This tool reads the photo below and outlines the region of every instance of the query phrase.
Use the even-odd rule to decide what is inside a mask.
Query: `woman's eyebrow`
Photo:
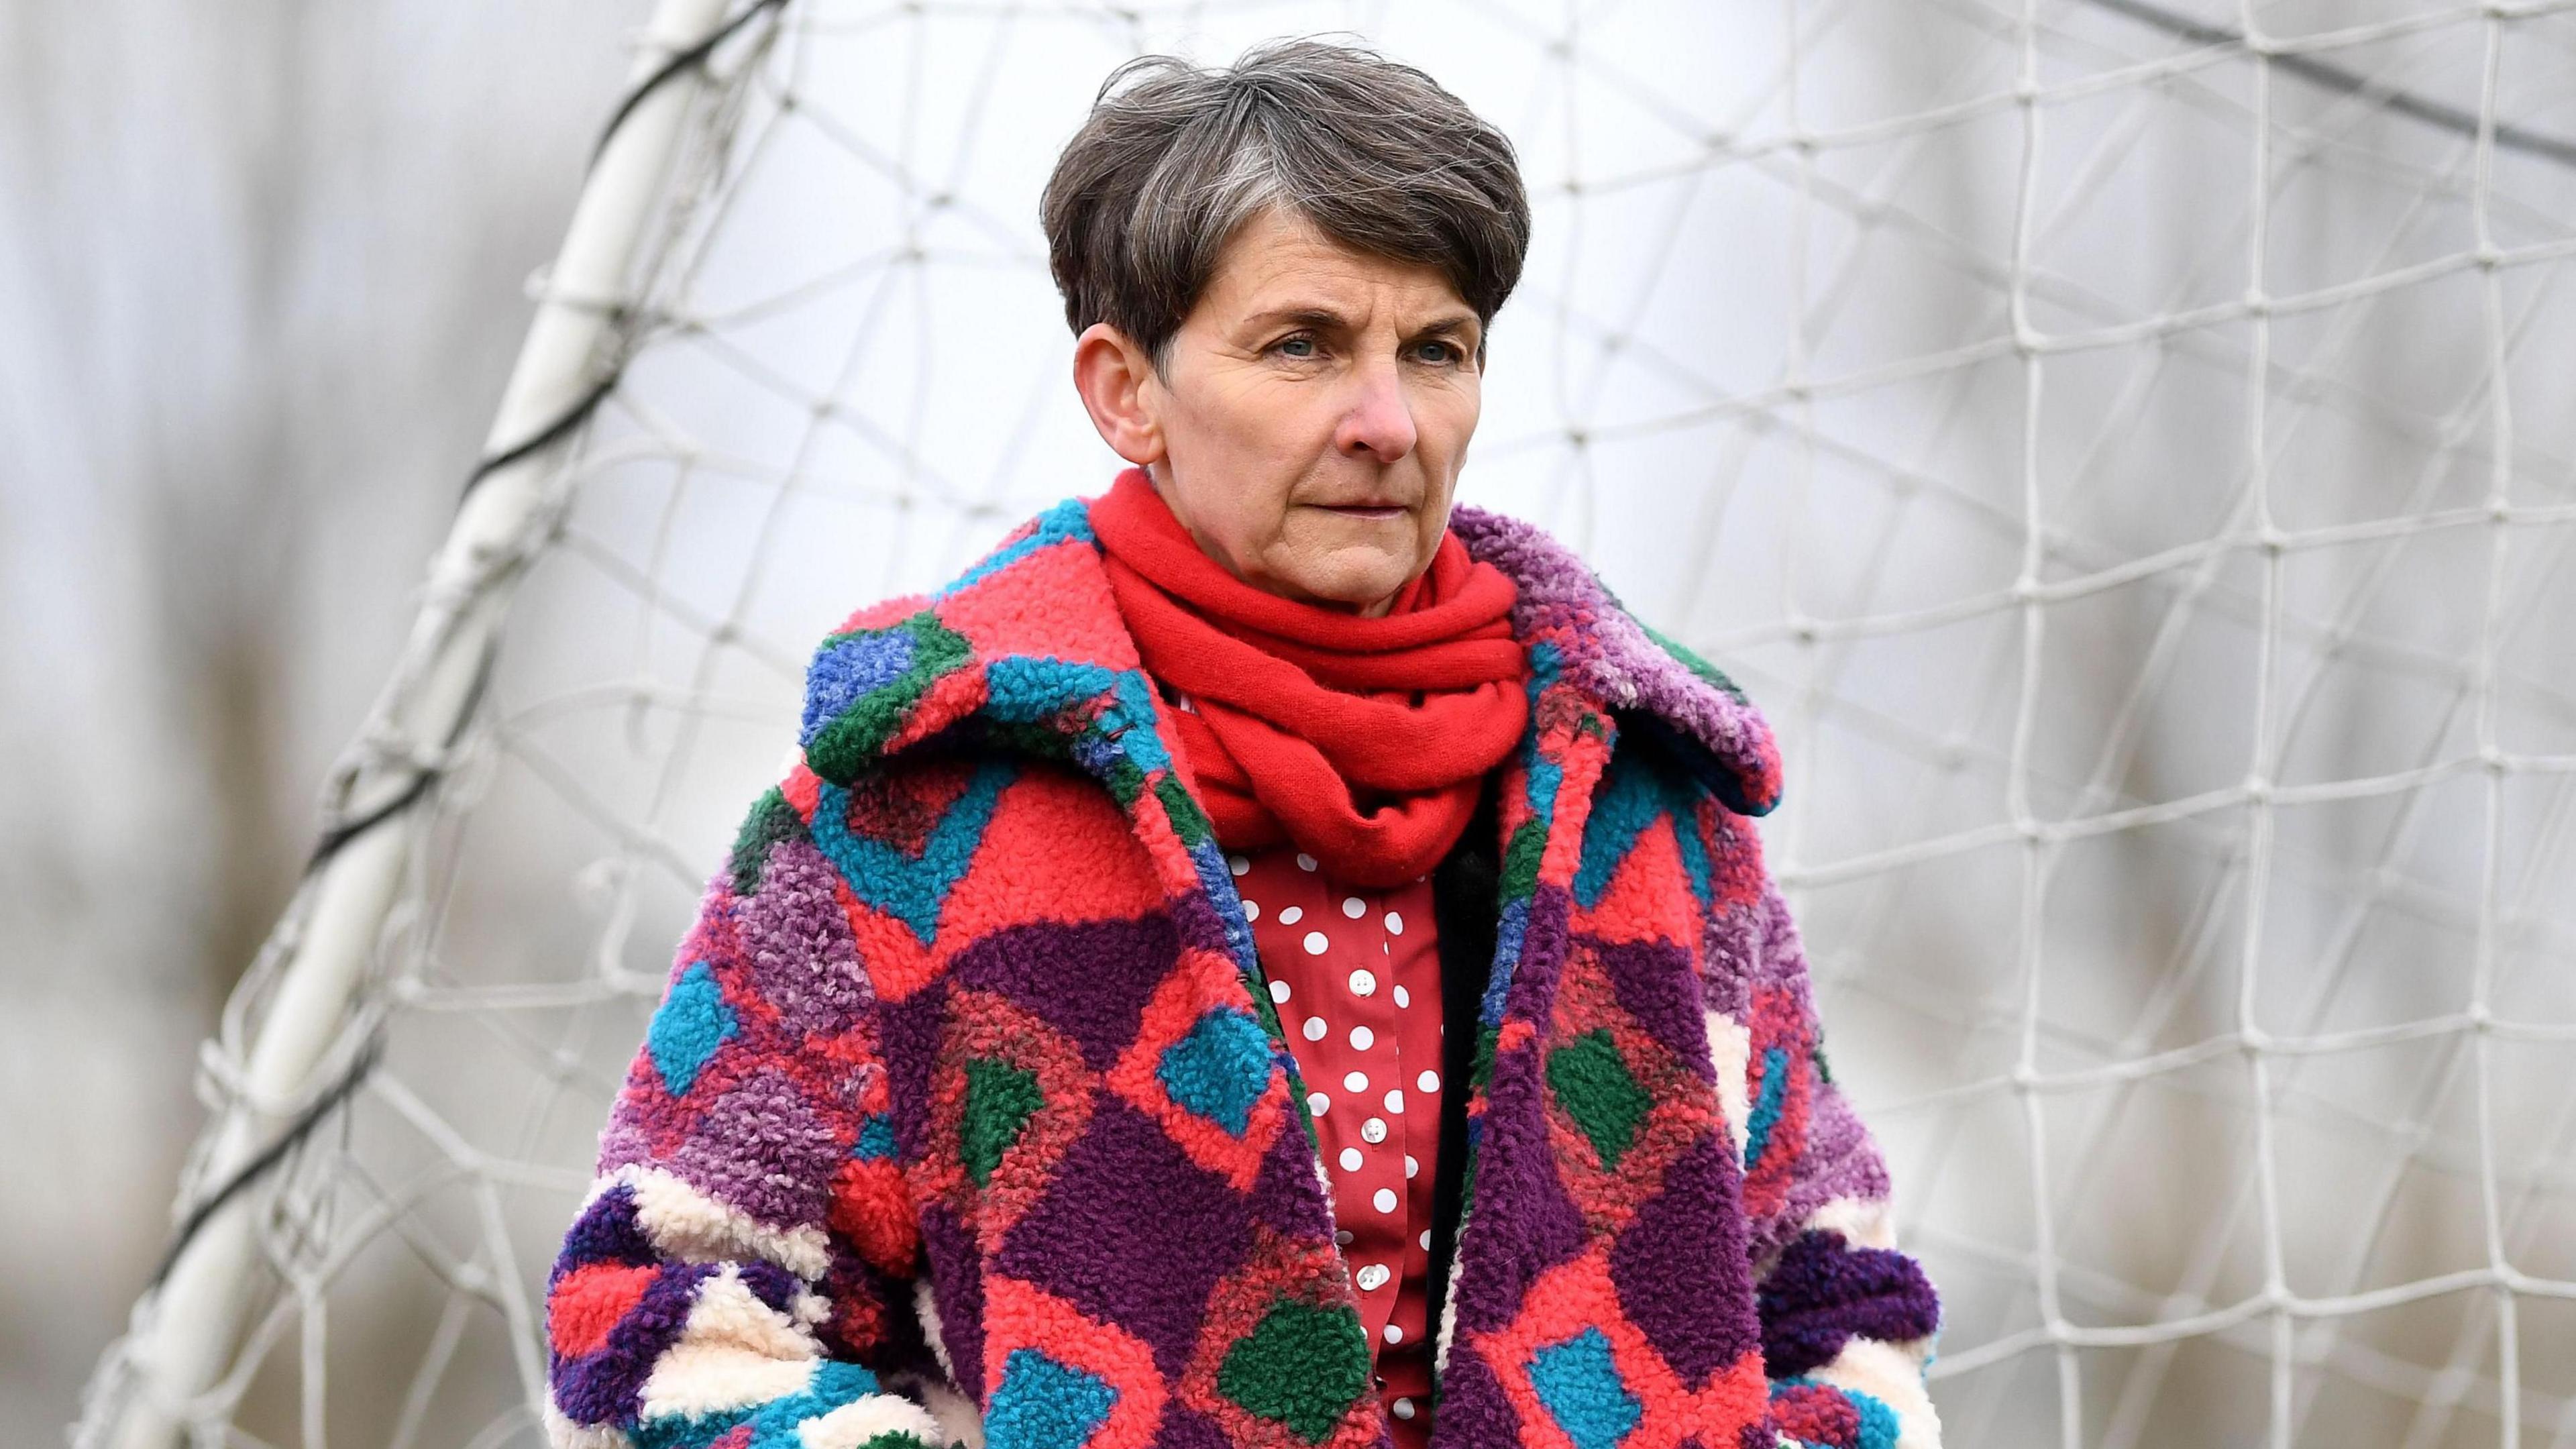
[[[1350,324],[1347,318],[1329,307],[1312,304],[1298,304],[1253,314],[1246,322],[1248,327],[1265,328],[1276,325],[1289,324],[1321,330],[1347,330]]]

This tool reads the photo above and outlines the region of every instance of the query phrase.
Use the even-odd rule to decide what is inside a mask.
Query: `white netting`
[[[1021,516],[1107,482],[1113,463],[1077,410],[1033,211],[1046,169],[1112,63],[1148,48],[1219,60],[1266,35],[1348,28],[1429,69],[1517,139],[1539,213],[1529,279],[1495,326],[1486,413],[1463,495],[1539,521],[1586,552],[1633,609],[1729,667],[1781,729],[1790,797],[1765,834],[1808,934],[1834,1067],[1889,1153],[1905,1237],[1945,1295],[1935,1390],[1954,1445],[2576,1445],[2576,249],[2576,4],[2361,0],[1565,0],[1127,4],[791,0],[719,47],[637,269],[632,361],[559,468],[477,723],[452,754],[378,741],[448,766],[328,1083],[379,1028],[385,1054],[340,1112],[249,1191],[262,1266],[250,1328],[200,1409],[206,1443],[536,1444],[542,1278],[697,893],[789,746],[806,653],[856,603],[937,582]],[[292,916],[208,1059],[222,1101],[301,929]],[[135,1382],[113,1356],[93,1392],[93,1424],[113,1418]]]

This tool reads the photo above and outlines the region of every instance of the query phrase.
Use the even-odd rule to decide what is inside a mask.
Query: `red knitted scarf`
[[[1455,534],[1444,532],[1430,566],[1403,588],[1385,617],[1366,618],[1273,595],[1240,581],[1201,550],[1140,469],[1130,468],[1088,510],[1119,608],[1148,672],[1189,701],[1176,715],[1182,768],[1206,804],[1220,843],[1232,850],[1292,842],[1342,879],[1371,888],[1391,887],[1427,873],[1459,836],[1473,811],[1481,778],[1515,748],[1527,719],[1525,651],[1509,630],[1516,583],[1493,565],[1472,560]]]

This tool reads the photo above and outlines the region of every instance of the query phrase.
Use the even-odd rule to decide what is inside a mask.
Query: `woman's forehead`
[[[1270,208],[1245,223],[1226,244],[1197,308],[1222,325],[1274,320],[1357,325],[1385,312],[1400,324],[1423,325],[1454,313],[1472,326],[1475,317],[1442,268],[1352,248],[1300,218]]]

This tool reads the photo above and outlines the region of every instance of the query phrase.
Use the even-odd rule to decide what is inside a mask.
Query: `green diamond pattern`
[[[1035,1073],[1001,1060],[979,1057],[968,1061],[966,1101],[960,1131],[960,1152],[967,1172],[978,1188],[985,1186],[1004,1153],[1018,1140],[1031,1116],[1044,1104],[1044,1093]]]
[[[1544,1073],[1550,1090],[1591,1142],[1605,1167],[1615,1170],[1619,1158],[1627,1151],[1653,1103],[1619,1052],[1607,1028],[1595,1028],[1550,1051]]]
[[[1283,1423],[1309,1444],[1320,1443],[1334,1432],[1351,1406],[1367,1389],[1369,1373],[1368,1345],[1360,1320],[1350,1308],[1321,1306],[1283,1296],[1275,1301],[1254,1330],[1231,1346],[1220,1365],[1216,1382],[1220,1392],[1253,1415]]]

